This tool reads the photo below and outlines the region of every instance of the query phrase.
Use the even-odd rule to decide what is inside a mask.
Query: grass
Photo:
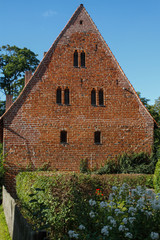
[[[2,205],[0,205],[0,240],[11,240],[8,229],[5,218]]]

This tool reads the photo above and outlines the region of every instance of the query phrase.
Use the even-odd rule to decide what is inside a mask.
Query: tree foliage
[[[26,48],[20,48],[16,46],[5,45],[5,46],[0,47],[0,88],[1,92],[5,94],[9,94],[13,95],[13,97],[15,100],[23,88],[24,86],[24,79],[25,71],[30,71],[28,70],[34,71],[39,63],[39,61],[36,54],[30,50]],[[0,101],[0,114],[2,115],[4,112],[5,107],[5,103],[4,101]]]
[[[150,106],[148,102],[151,100],[144,98],[146,97],[141,97],[141,93],[139,92],[137,92],[137,93],[145,107],[147,108],[149,112],[156,122],[157,123],[157,127],[154,130],[154,144],[153,153],[154,151],[156,158],[157,156],[157,161],[159,157],[160,159],[160,127],[159,129],[160,123],[160,96],[156,101],[155,99],[155,104],[151,105]]]

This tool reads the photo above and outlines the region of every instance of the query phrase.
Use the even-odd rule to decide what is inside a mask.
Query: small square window
[[[64,143],[63,144],[67,143],[67,132],[63,130],[62,132],[61,130],[60,139],[60,143]]]
[[[80,19],[80,25],[84,24],[83,23],[82,19],[81,21]]]
[[[100,131],[96,131],[94,134],[94,143],[97,144],[101,144],[101,132]]]

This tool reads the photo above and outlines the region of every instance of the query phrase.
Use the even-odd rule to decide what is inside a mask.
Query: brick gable
[[[60,34],[49,50],[45,55],[42,61],[18,98],[1,118],[1,124],[3,121],[3,133],[4,153],[7,154],[6,159],[9,169],[6,179],[6,186],[9,188],[11,184],[9,175],[15,175],[20,169],[25,168],[29,165],[34,169],[40,167],[45,163],[49,163],[53,169],[57,169],[61,171],[79,171],[79,166],[82,159],[87,158],[89,163],[89,168],[98,167],[105,163],[108,157],[113,157],[124,152],[139,151],[151,152],[153,141],[153,137],[154,121],[139,99],[134,89],[127,78],[84,7],[80,5],[64,29]],[[61,131],[67,131],[67,143],[60,143]],[[96,106],[91,105],[91,92],[94,88],[96,92]],[[62,103],[57,105],[56,95],[58,87],[61,91]],[[100,144],[95,144],[94,139],[94,133],[100,131]],[[104,104],[100,107],[99,100],[99,90],[103,91]],[[76,49],[78,53],[78,67],[74,67],[74,53]],[[69,104],[65,104],[65,90],[69,88]],[[81,67],[81,54],[84,50],[85,56],[85,67]]]

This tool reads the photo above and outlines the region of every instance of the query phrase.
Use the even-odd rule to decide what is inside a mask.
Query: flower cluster
[[[97,201],[91,198],[88,203],[88,213],[86,212],[87,217],[88,215],[88,221],[83,222],[83,219],[80,219],[80,224],[78,228],[76,234],[74,231],[70,231],[69,237],[72,238],[86,239],[86,236],[91,236],[91,239],[111,239],[115,240],[120,239],[124,240],[133,239],[133,240],[140,239],[139,236],[144,236],[141,240],[146,239],[154,239],[158,240],[160,231],[160,221],[159,217],[160,211],[160,194],[156,195],[153,191],[145,189],[139,186],[134,189],[130,189],[130,188],[127,184],[123,184],[119,189],[116,187],[112,187],[112,192],[109,197],[108,201]],[[102,192],[98,189],[97,193]]]

